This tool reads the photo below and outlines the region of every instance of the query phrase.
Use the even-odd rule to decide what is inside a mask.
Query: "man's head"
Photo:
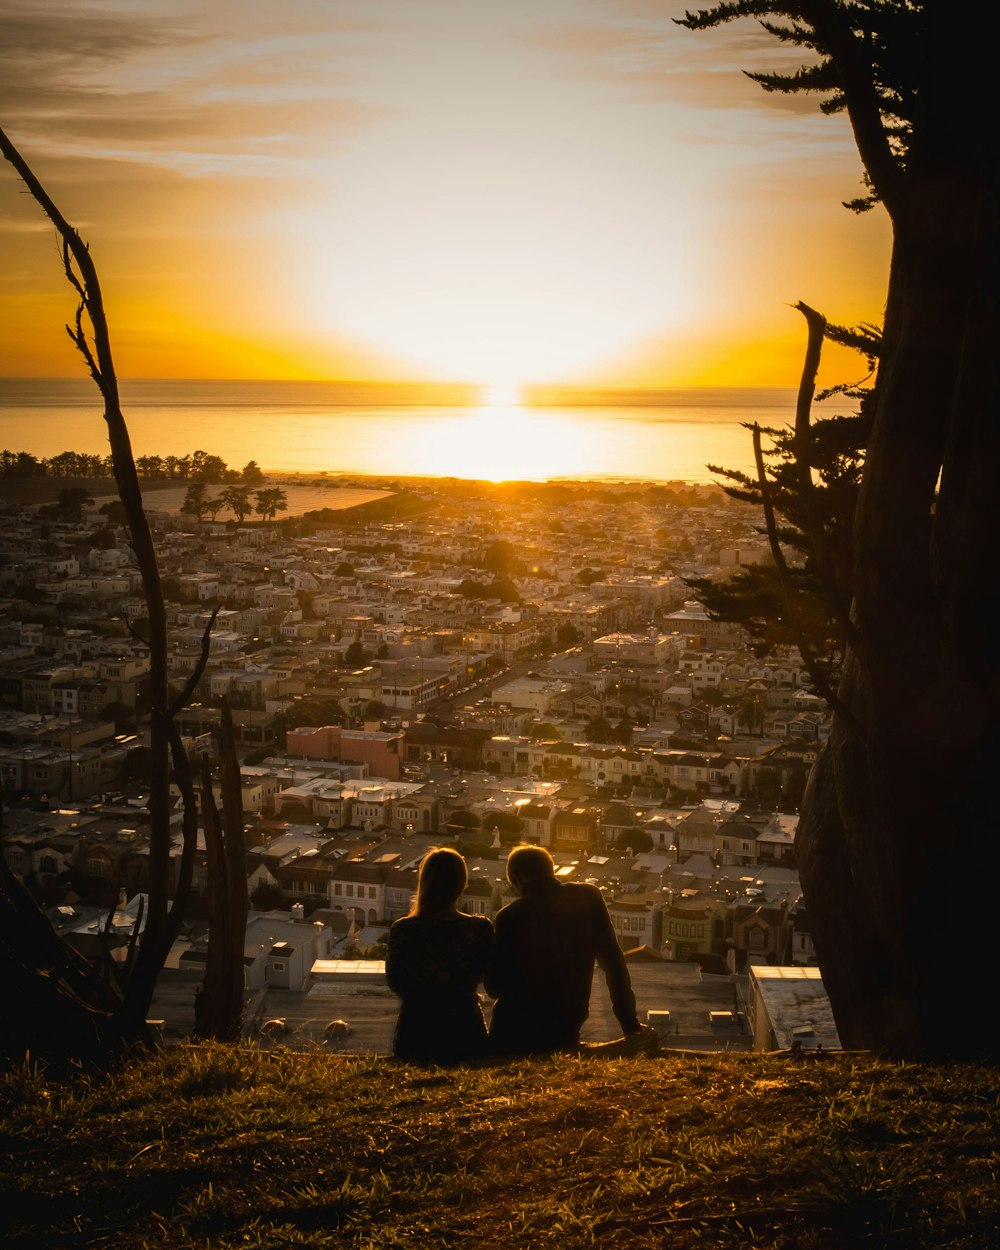
[[[512,850],[508,856],[506,873],[508,881],[514,890],[520,894],[537,882],[553,879],[555,871],[554,861],[548,851],[542,847],[531,845],[519,845]]]

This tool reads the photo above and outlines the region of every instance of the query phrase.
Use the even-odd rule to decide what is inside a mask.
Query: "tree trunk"
[[[193,787],[179,776],[185,801],[184,844],[181,872],[172,904],[168,898],[171,834],[168,754],[173,747],[176,765],[179,739],[174,718],[184,702],[169,705],[167,621],[157,559],[143,501],[126,421],[122,412],[109,328],[96,266],[88,247],[64,218],[20,153],[0,128],[0,153],[13,167],[57,231],[61,244],[64,274],[79,297],[74,326],[67,328],[102,395],[112,468],[141,579],[148,617],[151,715],[149,781],[149,887],[145,929],[136,949],[134,935],[124,976],[116,975],[112,992],[110,956],[105,952],[105,977],[75,978],[71,953],[53,932],[43,935],[44,915],[32,916],[23,890],[7,871],[0,873],[0,967],[23,991],[19,998],[28,1010],[10,1016],[2,1032],[3,1049],[13,1058],[30,1051],[53,1062],[109,1062],[135,1044],[151,1042],[146,1017],[159,973],[179,929],[193,863],[197,826]],[[201,658],[183,697],[192,692],[208,658],[208,633],[206,629]],[[34,933],[46,954],[40,962],[30,934]],[[85,330],[89,318],[92,337]]]
[[[856,520],[854,615],[861,640],[847,656],[839,697],[864,728],[859,732],[837,717],[829,746],[806,791],[798,840],[803,886],[820,961],[844,1043],[911,1057],[997,1058],[1000,1040],[978,1012],[988,1000],[982,980],[995,944],[992,894],[1000,865],[990,778],[1000,742],[992,709],[1000,690],[994,634],[998,607],[995,533],[1000,395],[997,342],[1000,329],[1000,205],[994,171],[928,162],[914,170],[906,207],[897,219],[874,423]]]
[[[240,772],[236,755],[232,721],[228,703],[223,700],[220,736],[222,807],[221,819],[213,794],[211,772],[207,759],[202,762],[202,806],[207,852],[209,936],[205,976],[196,1025],[196,1035],[226,1041],[238,1040],[241,1030],[244,996],[244,955],[248,904]]]

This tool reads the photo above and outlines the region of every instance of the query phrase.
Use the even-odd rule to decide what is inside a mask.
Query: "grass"
[[[972,1066],[888,1064],[866,1056],[669,1055],[629,1061],[566,1057],[446,1071],[418,1069],[384,1059],[192,1045],[171,1049],[109,1077],[53,1081],[29,1065],[0,1078],[0,1241],[6,1250],[115,1246],[116,1250],[272,1250],[296,1246],[391,1250],[436,1250],[448,1247],[639,1247],[840,1250],[881,1247],[981,1250],[1000,1244],[998,1101],[1000,1070]]]

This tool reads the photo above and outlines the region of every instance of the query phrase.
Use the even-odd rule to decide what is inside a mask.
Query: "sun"
[[[520,383],[503,380],[494,380],[484,384],[482,388],[482,404],[487,407],[519,407],[522,403],[522,387]]]

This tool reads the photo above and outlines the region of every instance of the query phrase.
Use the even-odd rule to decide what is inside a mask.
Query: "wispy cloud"
[[[673,15],[663,3],[618,3],[610,1],[606,20],[597,22],[566,22],[550,25],[535,36],[536,46],[562,61],[566,71],[590,81],[615,87],[625,98],[693,105],[702,110],[748,109],[764,114],[774,113],[815,114],[815,99],[764,92],[747,80],[744,70],[787,71],[808,60],[808,53],[780,46],[760,28],[746,24],[706,32],[688,32],[672,19],[683,14],[683,6],[676,6]]]
[[[881,235],[863,255],[855,242],[865,229],[838,207],[855,189],[859,166],[844,119],[819,117],[813,98],[766,95],[740,71],[794,66],[801,59],[748,22],[697,35],[675,25],[682,0],[37,0],[0,0],[0,119],[102,257],[102,276],[129,315],[132,371],[160,370],[172,350],[178,371],[231,343],[278,343],[302,371],[328,367],[363,376],[374,358],[408,360],[444,376],[494,378],[565,376],[579,358],[592,373],[636,342],[675,343],[672,359],[692,377],[689,357],[714,355],[717,334],[735,335],[803,293],[789,273],[825,271],[807,295],[844,321],[861,319],[837,307],[851,276],[877,274]],[[9,171],[0,182],[0,272],[21,274],[25,291],[60,279],[36,217]],[[0,334],[0,370],[24,369],[26,329],[20,347]],[[27,326],[21,304],[3,325]],[[234,347],[225,370],[238,373],[241,348]],[[5,307],[13,307],[15,283],[5,283]]]
[[[49,154],[162,162],[168,167],[236,169],[241,156],[250,175],[279,156],[290,158],[305,155],[311,143],[350,133],[381,115],[378,109],[346,95],[335,62],[344,56],[344,31],[358,31],[358,22],[320,22],[314,5],[305,6],[306,28],[274,32],[266,23],[245,21],[237,32],[222,27],[210,10],[176,16],[150,16],[133,5],[115,12],[86,6],[42,5],[27,13],[0,9],[0,117],[11,132],[37,143]],[[245,16],[252,19],[261,7],[250,4]],[[215,151],[219,159],[213,165],[204,159]]]

